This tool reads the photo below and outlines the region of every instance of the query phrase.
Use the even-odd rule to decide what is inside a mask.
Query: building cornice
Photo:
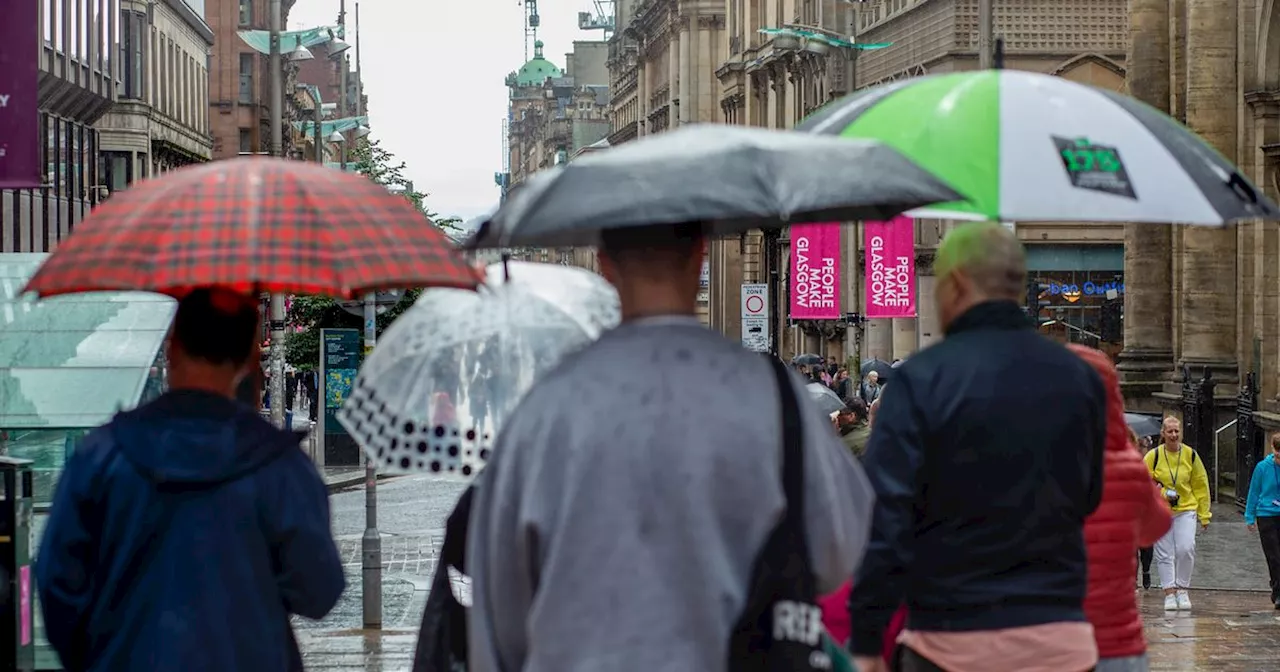
[[[165,5],[169,8],[205,41],[208,46],[213,46],[215,38],[213,31],[200,15],[195,12],[184,0],[163,0]]]

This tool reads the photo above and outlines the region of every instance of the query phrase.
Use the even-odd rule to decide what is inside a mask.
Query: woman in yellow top
[[[1195,558],[1196,527],[1206,528],[1211,519],[1209,482],[1204,464],[1194,450],[1181,442],[1181,422],[1175,417],[1165,417],[1162,426],[1162,443],[1146,453],[1144,460],[1148,469],[1173,511],[1173,523],[1170,529],[1154,546],[1154,558],[1165,597],[1165,610],[1187,610],[1191,608],[1188,592]]]

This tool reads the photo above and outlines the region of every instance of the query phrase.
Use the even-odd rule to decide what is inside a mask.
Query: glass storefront
[[[1124,292],[1123,247],[1115,245],[1032,245],[1027,246],[1029,279],[1046,287],[1040,294],[1041,332],[1063,342],[1078,343],[1103,350],[1114,358],[1123,347],[1123,314]]]
[[[117,411],[130,408],[160,393],[164,386],[165,366],[162,346],[177,305],[170,297],[140,293],[96,293],[61,296],[38,302],[14,297],[46,255],[32,254],[0,254],[0,314],[7,317],[0,322],[0,453],[35,461],[37,504],[48,502],[65,461],[88,431],[106,422]]]

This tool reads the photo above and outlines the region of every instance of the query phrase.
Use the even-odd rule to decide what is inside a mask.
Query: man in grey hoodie
[[[780,399],[771,363],[699,324],[694,309],[705,239],[695,227],[604,232],[599,256],[602,273],[619,291],[623,323],[537,383],[504,426],[475,495],[466,557],[475,595],[468,623],[472,672],[681,672],[729,669],[730,636],[747,605],[751,578],[761,549],[783,514]],[[804,514],[809,555],[819,591],[831,591],[850,578],[865,548],[873,497],[866,478],[834,432],[828,417],[805,405],[803,411]],[[802,399],[805,381],[791,380]]]

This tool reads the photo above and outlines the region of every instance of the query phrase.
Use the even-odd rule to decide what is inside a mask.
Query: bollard
[[[31,469],[32,461],[0,456],[0,578],[6,585],[0,591],[0,672],[35,672],[34,622],[34,595],[35,587],[30,558],[31,526],[33,511],[33,477]]]

